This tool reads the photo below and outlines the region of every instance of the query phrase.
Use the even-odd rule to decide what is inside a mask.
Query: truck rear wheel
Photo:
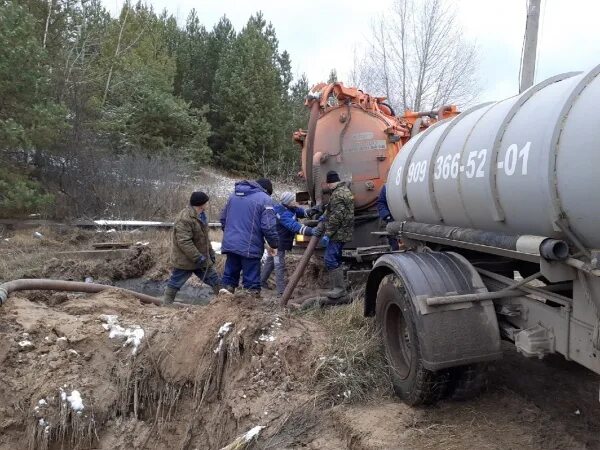
[[[387,357],[390,367],[392,381],[395,392],[409,405],[431,404],[436,402],[445,396],[450,388],[451,374],[450,370],[431,371],[423,367],[418,336],[414,318],[416,313],[413,308],[411,300],[399,277],[395,275],[388,275],[383,278],[378,290],[376,302],[376,318],[381,330]]]

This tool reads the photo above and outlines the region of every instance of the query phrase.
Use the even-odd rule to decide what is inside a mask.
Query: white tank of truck
[[[502,101],[475,106],[455,117],[439,122],[410,140],[398,154],[390,170],[387,183],[388,203],[396,221],[411,221],[517,234],[528,234],[560,238],[564,236],[563,230],[570,230],[588,247],[600,249],[600,65],[586,73],[572,72],[552,77],[536,85],[519,95]]]

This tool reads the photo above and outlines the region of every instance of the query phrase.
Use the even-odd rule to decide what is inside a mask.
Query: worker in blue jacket
[[[262,178],[255,181],[242,181],[235,184],[235,191],[229,198],[227,203],[221,214],[221,222],[223,233],[221,252],[227,256],[224,272],[222,279],[223,288],[232,293],[236,289],[240,280],[240,273],[243,277],[243,287],[252,294],[260,295],[261,285],[261,258],[264,252],[264,245],[265,239],[270,247],[276,249],[278,244],[277,222],[271,197],[273,189],[270,180]]]
[[[395,221],[388,206],[387,200],[386,189],[386,185],[384,185],[381,190],[376,204],[377,206],[379,216],[386,224]],[[393,236],[388,236],[388,241],[392,251],[396,251],[399,250],[399,246],[397,238]]]
[[[286,252],[291,250],[293,246],[293,242],[296,234],[300,234],[308,236],[312,236],[314,232],[313,228],[301,224],[297,219],[307,217],[307,211],[296,204],[293,192],[283,192],[280,196],[280,203],[275,204],[274,208],[277,220],[277,228],[279,244],[275,254],[268,256],[263,267],[261,277],[261,283],[263,287],[267,287],[267,281],[274,268],[276,275],[276,289],[278,295],[282,295],[286,286],[285,275],[285,258]]]

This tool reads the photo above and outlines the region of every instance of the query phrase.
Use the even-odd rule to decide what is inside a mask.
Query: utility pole
[[[524,46],[521,65],[521,75],[519,91],[520,93],[532,86],[534,82],[538,34],[541,0],[528,0],[526,27],[525,31]]]

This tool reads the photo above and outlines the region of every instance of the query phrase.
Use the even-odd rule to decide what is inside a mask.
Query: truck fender
[[[461,255],[451,252],[407,252],[397,254],[386,254],[378,259],[369,275],[366,285],[364,311],[366,316],[375,316],[378,288],[385,275],[395,274],[405,286],[410,297],[424,366],[428,369],[435,371],[440,369],[493,360],[501,357],[500,333],[492,300],[437,306],[427,306],[426,298],[437,296],[488,292],[476,269]]]

